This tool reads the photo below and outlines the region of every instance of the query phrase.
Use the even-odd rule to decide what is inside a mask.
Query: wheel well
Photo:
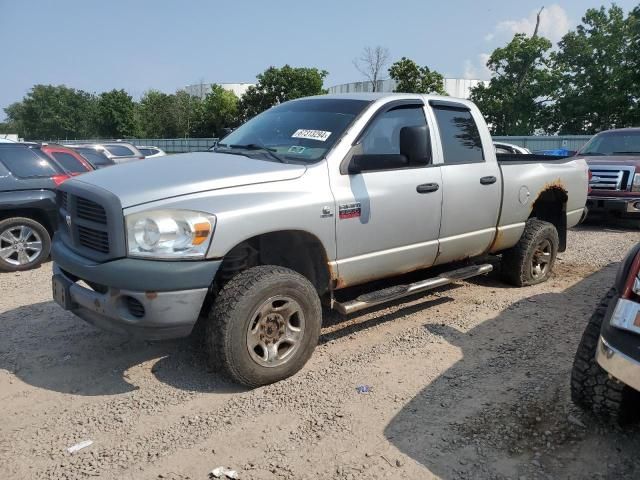
[[[329,289],[330,281],[327,256],[323,246],[319,239],[313,235],[303,231],[290,230],[267,233],[256,236],[244,241],[233,248],[225,255],[217,277],[216,282],[219,288],[234,275],[240,271],[258,265],[275,265],[289,268],[303,275],[313,284],[320,295],[324,294]]]
[[[0,221],[2,221],[10,218],[21,217],[28,218],[36,221],[43,225],[45,229],[46,229],[50,236],[53,236],[55,230],[49,219],[45,213],[38,209],[21,208],[23,209],[8,210],[4,210],[0,211]]]
[[[559,239],[559,251],[562,252],[566,250],[567,229],[566,218],[566,208],[568,197],[566,190],[559,186],[553,186],[540,193],[534,204],[529,218],[537,218],[552,224],[557,228]]]

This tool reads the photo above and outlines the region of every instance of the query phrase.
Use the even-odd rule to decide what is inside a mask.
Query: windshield
[[[315,98],[288,102],[272,108],[255,117],[224,138],[217,146],[216,151],[228,152],[241,149],[243,155],[258,155],[262,158],[274,161],[279,159],[311,163],[323,158],[357,116],[371,102],[360,100]]]
[[[623,130],[617,131],[604,132],[596,135],[586,144],[580,152],[580,155],[606,156],[625,155],[640,155],[640,130]]]

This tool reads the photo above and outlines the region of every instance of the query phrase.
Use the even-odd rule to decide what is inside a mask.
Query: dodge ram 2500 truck
[[[360,94],[304,98],[280,104],[253,118],[223,139],[214,151],[176,155],[104,169],[63,183],[59,193],[61,223],[52,245],[54,263],[53,296],[60,305],[96,326],[153,339],[189,336],[199,318],[211,361],[238,382],[254,387],[294,375],[308,360],[318,340],[322,319],[321,300],[344,315],[492,270],[492,265],[478,261],[487,254],[501,254],[503,277],[518,287],[542,282],[549,277],[557,252],[565,250],[567,228],[579,223],[586,202],[588,172],[585,160],[533,161],[520,154],[497,161],[490,134],[478,108],[469,101],[419,94]],[[337,291],[351,286],[431,267],[465,260],[467,264],[424,280],[363,293],[355,298],[338,298]]]
[[[601,132],[596,135],[578,152],[577,156],[586,158],[592,175],[590,182],[591,191],[588,196],[587,207],[591,214],[600,213],[635,219],[640,219],[640,128],[625,128]]]

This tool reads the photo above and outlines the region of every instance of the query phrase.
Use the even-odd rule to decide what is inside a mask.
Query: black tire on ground
[[[212,367],[220,370],[236,382],[252,387],[273,383],[293,375],[303,367],[312,354],[318,341],[322,320],[322,313],[320,299],[313,285],[303,276],[287,268],[266,265],[250,268],[235,275],[219,292],[209,314],[206,335],[206,347]],[[285,338],[295,338],[289,345]],[[256,347],[251,348],[250,343],[256,343]],[[290,315],[293,310],[299,312]],[[269,351],[269,344],[274,349]]]
[[[33,219],[21,217],[15,217],[0,221],[0,271],[11,272],[22,271],[32,269],[37,267],[49,257],[51,246],[51,239],[49,233],[43,225]],[[19,257],[20,253],[16,250],[11,250],[11,240],[16,238],[20,231],[25,232],[26,238],[21,239],[21,248],[26,249],[24,253],[28,257]],[[36,254],[36,250],[30,249],[35,247],[39,242],[39,253]],[[23,263],[18,263],[22,260]]]
[[[558,251],[559,239],[557,228],[553,224],[532,217],[527,222],[523,233],[518,243],[513,247],[503,252],[501,266],[501,275],[504,281],[519,287],[533,285],[544,282],[550,277]],[[534,261],[539,262],[546,261],[546,267],[536,274],[533,267]]]
[[[609,306],[617,297],[616,289],[611,289],[602,300],[592,315],[584,332],[576,353],[571,374],[571,396],[574,403],[597,415],[615,420],[620,423],[625,423],[633,419],[637,415],[634,411],[637,407],[638,393],[623,383],[610,376],[597,362],[595,357],[602,324]]]

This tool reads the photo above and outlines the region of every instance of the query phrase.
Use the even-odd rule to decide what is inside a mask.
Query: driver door
[[[424,103],[417,100],[401,100],[385,105],[377,112],[353,146],[341,165],[340,172],[332,172],[331,185],[336,201],[337,268],[341,286],[363,283],[373,279],[400,274],[432,265],[437,257],[442,204],[441,167],[431,163],[350,174],[345,167],[354,154],[379,155],[400,155],[400,129],[407,126],[427,126]],[[428,128],[428,136],[433,135]]]

